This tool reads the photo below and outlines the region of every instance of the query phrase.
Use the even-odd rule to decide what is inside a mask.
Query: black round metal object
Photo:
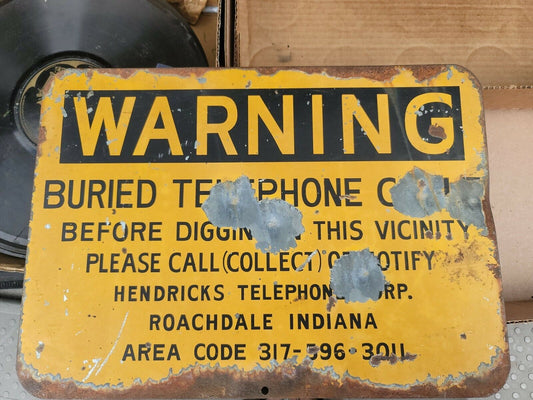
[[[41,90],[49,76],[64,68],[93,68],[104,67],[127,68],[153,68],[160,64],[173,67],[198,67],[207,66],[205,55],[195,35],[183,18],[164,0],[0,0],[0,103],[0,252],[19,257],[25,257],[31,208],[31,198],[39,123]]]

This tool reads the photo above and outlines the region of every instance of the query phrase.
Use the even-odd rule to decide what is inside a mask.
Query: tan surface
[[[207,58],[208,65],[213,68],[216,64],[216,51],[217,29],[217,14],[212,13],[208,14],[204,13],[200,17],[197,23],[191,27],[198,38],[203,48]]]
[[[506,317],[507,321],[516,321],[514,322],[523,321],[533,321],[533,301],[520,301],[518,302],[506,302],[505,306],[506,312]]]
[[[531,225],[531,199],[533,195],[533,185],[531,185],[531,173],[533,169],[533,130],[533,108],[518,110],[503,110],[485,109],[489,155],[490,187],[490,197],[497,235],[502,274],[504,297],[507,301],[524,300],[530,300],[533,295],[533,272],[532,268],[533,250],[531,243],[533,232]]]
[[[496,1],[450,0],[445,2],[425,1],[413,1],[309,0],[289,1],[237,0],[236,25],[236,43],[239,66],[374,65],[414,64],[460,64],[472,70],[484,85],[527,85],[533,83],[533,50],[533,2],[512,0],[506,2]]]

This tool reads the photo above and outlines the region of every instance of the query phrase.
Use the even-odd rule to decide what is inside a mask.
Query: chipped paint
[[[301,221],[303,216],[299,210],[287,202],[279,199],[265,199],[258,201],[247,177],[242,176],[233,182],[228,181],[217,184],[211,189],[209,196],[201,206],[211,223],[218,227],[245,228],[249,229],[256,241],[256,247],[263,252],[271,252],[275,254],[296,247],[296,237],[305,231]]]
[[[36,354],[36,358],[39,359],[41,359],[40,358],[45,346],[43,342],[39,341],[37,348],[35,350]]]
[[[408,353],[399,357],[394,353],[388,355],[380,354],[375,355],[370,358],[369,362],[372,367],[378,367],[383,361],[387,362],[391,365],[395,365],[399,362],[412,361],[416,359],[417,355]]]
[[[346,302],[365,302],[369,300],[378,300],[381,291],[383,291],[386,282],[378,260],[375,255],[370,252],[368,248],[361,251],[352,251],[338,259],[333,266],[331,270],[331,287],[337,298],[342,298]]]
[[[452,217],[461,220],[466,224],[473,225],[481,229],[484,234],[488,233],[485,221],[485,216],[483,212],[483,206],[482,201],[484,197],[484,184],[477,179],[470,180],[462,177],[461,179],[450,184],[450,192],[448,198],[448,204],[446,208]]]
[[[447,183],[443,176],[430,174],[419,168],[415,168],[406,174],[391,188],[390,192],[395,209],[403,214],[414,217],[423,218],[444,210],[448,211],[451,217],[455,218],[468,225],[473,225],[481,229],[486,235],[487,231],[482,202],[484,195],[484,184],[478,178],[470,179],[462,177],[455,182]]]

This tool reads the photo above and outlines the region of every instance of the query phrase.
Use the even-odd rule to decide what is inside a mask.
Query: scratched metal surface
[[[504,386],[500,391],[489,398],[496,400],[512,400],[533,399],[533,322],[523,322],[521,323],[511,323],[507,325],[508,330],[511,366],[511,371]],[[12,400],[29,399],[36,399],[23,388],[18,381],[15,366],[18,336],[18,331],[20,324],[20,303],[16,300],[0,299],[0,398]]]
[[[266,389],[267,393],[269,387],[277,387],[278,396],[289,396],[293,393],[304,393],[303,397],[313,393],[317,396],[326,397],[330,396],[335,397],[342,397],[348,395],[364,394],[366,396],[417,396],[422,397],[429,396],[446,395],[451,397],[465,394],[464,389],[465,387],[469,389],[466,394],[475,395],[489,392],[489,389],[499,387],[504,380],[508,370],[507,348],[504,337],[504,328],[501,313],[491,313],[487,316],[497,320],[498,331],[493,333],[498,336],[498,340],[501,345],[498,349],[504,348],[498,363],[498,368],[494,370],[489,374],[483,374],[473,377],[468,373],[463,372],[468,371],[467,367],[463,366],[458,367],[461,375],[464,379],[460,383],[445,391],[441,391],[434,385],[430,382],[421,382],[426,376],[421,374],[421,379],[416,379],[417,384],[414,388],[410,389],[408,393],[403,389],[397,389],[401,382],[397,378],[389,377],[387,384],[392,385],[395,391],[392,391],[384,385],[368,388],[367,381],[362,383],[358,382],[351,382],[340,390],[336,387],[335,382],[320,374],[312,373],[307,364],[303,364],[296,368],[289,370],[290,374],[283,368],[276,367],[274,374],[264,370],[254,371],[243,378],[234,370],[218,371],[218,370],[202,372],[199,380],[195,375],[199,370],[192,370],[191,372],[175,378],[174,376],[167,380],[160,380],[153,384],[152,376],[147,377],[151,380],[143,387],[132,387],[129,392],[125,391],[121,396],[128,396],[133,395],[137,397],[143,397],[150,396],[154,397],[163,396],[173,396],[177,393],[184,397],[199,396],[219,396],[228,395],[229,397],[242,395],[243,396],[249,396],[255,394],[257,390],[257,383],[266,385],[261,390]],[[50,336],[48,332],[42,332],[42,328],[48,326],[61,326],[66,330],[66,326],[61,324],[62,319],[67,316],[78,315],[85,317],[85,314],[80,313],[76,314],[69,305],[69,310],[64,310],[65,295],[57,297],[57,302],[54,303],[55,308],[55,314],[50,314],[42,307],[48,307],[48,301],[40,302],[36,300],[35,293],[43,293],[38,291],[38,286],[43,284],[43,280],[50,279],[51,283],[54,284],[62,280],[53,275],[48,274],[48,269],[42,269],[40,264],[43,258],[49,260],[46,254],[44,257],[35,252],[31,251],[30,254],[36,260],[39,270],[33,270],[31,259],[28,263],[28,271],[31,277],[30,284],[25,287],[28,294],[28,288],[35,290],[33,296],[29,293],[28,298],[35,302],[33,311],[26,302],[24,313],[24,326],[22,343],[21,348],[21,355],[25,357],[24,365],[21,361],[19,372],[22,380],[35,385],[33,392],[52,397],[67,397],[71,396],[88,397],[99,397],[102,393],[95,393],[93,387],[86,386],[81,388],[74,379],[69,382],[61,382],[58,384],[48,377],[56,375],[57,371],[53,369],[42,369],[54,364],[47,360],[38,362],[44,343],[40,342],[43,336],[52,337],[56,334]],[[451,296],[451,298],[447,298],[448,293],[439,281],[439,285],[438,290],[442,290],[442,295],[435,294],[434,298],[442,300],[446,298],[445,304],[446,308],[442,307],[438,308],[437,304],[433,304],[428,308],[437,307],[439,312],[442,310],[451,313],[446,317],[440,316],[440,321],[445,327],[460,316],[471,325],[476,325],[477,318],[481,318],[477,308],[470,307],[466,304],[478,304],[486,292],[477,296],[473,291],[462,291],[460,296]],[[411,174],[418,179],[418,183],[407,179],[411,175],[407,174],[398,183],[398,189],[402,191],[413,188],[415,192],[419,191],[423,188],[433,187],[437,184],[445,187],[444,179],[415,169]],[[396,77],[398,81],[398,87],[406,85],[406,81],[411,82],[415,75],[417,80],[424,79],[426,72],[429,76],[438,75],[438,82],[444,82],[447,86],[452,78],[457,82],[461,79],[460,75],[454,75],[453,71],[435,70],[429,68],[416,70],[413,77],[405,73]],[[479,183],[474,181],[465,183],[461,177],[460,184],[468,188],[467,192],[470,197],[474,196],[478,199],[473,204],[475,209],[479,211],[479,215],[485,210],[485,215],[490,215],[488,197],[481,203],[477,197],[479,196]],[[444,247],[442,254],[446,254],[442,261],[447,265],[451,265],[460,264],[464,262],[471,264],[469,260],[465,260],[464,254],[476,254],[471,251],[465,252],[469,249],[448,249],[449,245],[443,245]],[[483,276],[487,276],[491,283],[495,278],[499,283],[499,269],[496,264],[491,261],[487,263],[483,261],[485,256],[492,260],[491,256],[486,254],[482,255],[477,254],[480,262],[474,263],[478,269],[481,269]],[[109,356],[115,348],[118,338],[122,333],[123,328],[130,311],[123,309],[122,311],[128,311],[124,315],[123,319],[109,318],[119,323],[115,330],[111,329],[114,332],[119,332],[117,337],[110,351],[106,356],[101,358],[103,362],[94,375],[98,375],[102,365],[106,364],[109,371],[113,365],[107,363]],[[476,105],[472,111],[471,121],[473,121],[477,132],[481,126],[477,112],[481,112],[479,101],[479,92],[468,91],[467,98],[475,102]],[[59,343],[59,345],[51,346],[47,344],[47,348],[56,350],[51,355],[56,356],[59,361],[57,365],[61,368],[70,368],[63,362],[63,348],[66,344],[70,345],[69,341],[64,341],[55,337],[55,344]],[[39,216],[35,213],[33,221],[36,227],[41,227],[42,240],[51,240],[52,236],[47,231],[50,227],[46,215]],[[76,288],[75,284],[80,284],[81,280],[63,282],[65,285],[65,293],[75,293],[76,295],[85,294],[84,289],[88,284],[84,278],[82,286]],[[488,239],[495,241],[495,235],[492,221],[489,217],[488,221],[479,221],[475,218],[478,214],[474,214],[469,216],[473,224],[483,225],[487,224],[488,232]],[[376,69],[376,71],[366,71],[369,77],[380,78],[381,81],[387,76],[392,75],[391,79],[394,79],[395,70]],[[454,353],[465,362],[476,362],[475,352],[467,351]],[[239,78],[239,87],[246,87],[246,73],[251,73],[244,71],[229,71],[234,75],[234,79]],[[411,202],[405,202],[406,207],[399,210],[402,214],[418,217],[417,210],[413,208]],[[470,331],[474,332],[479,335],[488,332],[492,332],[488,327],[492,325],[484,318],[480,324],[484,327],[476,331],[473,327]],[[78,381],[87,379],[96,367],[96,363],[89,366],[89,372],[84,379],[83,377],[86,373],[85,369],[86,360],[83,360],[84,367],[80,369],[82,372],[76,371],[80,376]],[[438,368],[443,364],[437,361],[442,357],[442,352],[437,353],[424,359],[436,363],[431,365],[432,368]],[[30,382],[32,377],[32,370],[24,367],[31,365],[37,371],[46,378],[42,380]],[[143,89],[147,85],[145,81],[140,81],[141,75],[137,75],[130,77],[126,70],[121,79],[131,79],[136,82],[142,82]],[[491,308],[495,305],[499,308],[502,306],[497,293],[493,290],[493,301],[487,300]],[[439,376],[443,380],[448,376],[448,372],[438,372],[433,375],[423,368],[422,373],[428,376]],[[464,208],[448,207],[451,204],[446,204],[449,214],[458,218],[454,213],[464,211]],[[91,384],[97,383],[113,385],[106,376],[100,375],[98,378],[100,382],[91,382]],[[371,373],[381,375],[377,378],[382,378],[381,369],[378,373],[374,368],[375,364],[364,365]],[[108,75],[104,72],[99,75],[101,79],[106,81],[111,79],[115,80],[117,75]],[[81,301],[77,303],[68,303],[74,306],[81,306],[79,310],[85,311],[87,307],[87,303]],[[466,340],[467,336],[464,332],[463,334],[454,336],[455,341],[459,342],[463,348],[461,340]],[[63,113],[55,105],[55,111],[56,121],[61,120]],[[436,322],[434,310],[426,311],[424,315],[429,315],[432,322]],[[484,340],[473,340],[468,336],[471,340],[467,343],[475,346],[486,341]],[[135,374],[131,373],[128,378],[131,380],[133,376],[137,376],[137,372],[148,372],[145,370],[133,370],[133,366],[129,366]],[[483,146],[481,138],[479,145],[470,143],[468,148],[473,149]],[[228,171],[220,173],[225,173],[224,177],[229,176],[233,176],[234,172],[228,165]],[[483,164],[469,166],[475,169],[475,174],[479,176],[480,166]],[[166,377],[167,370],[161,370],[156,377]],[[435,352],[438,348],[428,344],[425,348]],[[340,289],[334,288],[344,292],[351,289],[344,284]],[[473,302],[466,302],[462,300],[457,304],[463,295],[468,297],[468,300],[473,300]],[[301,170],[300,174],[302,178],[311,172]],[[343,304],[338,304],[337,308],[345,307],[341,309],[346,311],[348,306]],[[392,366],[397,363],[397,358],[388,360]],[[275,79],[281,79],[286,75],[280,74],[275,74]],[[449,188],[452,195],[454,192],[454,180]],[[492,351],[493,347],[482,348],[482,352]],[[485,267],[489,266],[494,276],[488,274]],[[460,307],[463,313],[449,312]],[[36,251],[43,251],[47,249],[48,245],[44,245]],[[54,147],[51,142],[42,142],[51,146],[50,155]],[[33,239],[37,239],[36,230],[32,230]],[[385,308],[384,302],[375,306],[378,308]],[[46,270],[46,276],[39,277],[38,273],[40,270],[43,274]],[[73,351],[70,353],[79,357],[80,352]],[[306,383],[305,391],[298,383]],[[253,173],[259,176],[259,172],[250,167]],[[223,392],[227,388],[234,391],[229,393]],[[459,203],[463,201],[462,197],[453,203]],[[484,159],[481,154],[481,157],[476,156],[474,161],[478,161],[478,158]],[[434,329],[438,325],[426,324]],[[150,374],[154,373],[154,367],[149,369]],[[69,325],[74,335],[74,325]],[[44,168],[44,164],[45,156],[42,163],[38,164]],[[83,325],[81,326],[86,326],[86,321],[80,321]],[[468,138],[475,138],[475,135],[468,135]],[[455,301],[455,308],[449,301]],[[441,329],[436,333],[440,334],[445,330]],[[435,338],[430,334],[425,336],[429,338]],[[118,364],[118,358],[115,356],[115,364]],[[342,279],[338,278],[336,280],[343,284]],[[313,217],[308,212],[308,220]],[[53,102],[54,96],[52,95],[49,100]],[[34,243],[47,243],[35,240]],[[476,364],[483,366],[483,372],[486,364]],[[92,210],[86,210],[86,212],[92,214]],[[318,247],[309,245],[309,249]],[[343,76],[339,70],[339,77],[342,78]],[[470,312],[469,316],[465,317],[467,311]],[[486,236],[487,232],[484,230],[482,234]],[[33,329],[31,329],[32,317],[33,319]],[[91,310],[91,314],[95,314],[95,310]],[[447,340],[446,344],[453,348]],[[179,384],[176,384],[178,377],[180,380]],[[51,128],[50,132],[58,131]],[[423,294],[428,290],[424,287]],[[445,280],[450,285],[452,281]],[[134,378],[140,381],[144,378]],[[79,364],[83,358],[77,360]],[[378,363],[386,359],[379,359]],[[198,215],[197,218],[202,217],[204,215]],[[461,174],[466,174],[462,169]],[[451,241],[451,236],[446,238]],[[48,154],[46,150],[42,154]],[[399,208],[402,204],[396,204]],[[63,252],[56,252],[53,254],[58,254]],[[118,379],[115,375],[112,379]],[[36,342],[40,345],[35,347]],[[197,81],[201,84],[204,81]],[[43,128],[43,135],[46,133]],[[490,340],[486,343],[493,343]],[[300,74],[300,79],[304,76]],[[163,79],[165,77],[161,77],[157,79]],[[335,81],[335,85],[340,84]],[[435,171],[439,172],[435,166]],[[400,200],[404,197],[400,195]],[[339,250],[336,246],[334,250]],[[463,275],[459,275],[462,280]],[[183,365],[188,365],[185,361]],[[118,380],[123,380],[120,376]],[[124,383],[120,381],[120,386]],[[456,176],[459,172],[455,171]],[[404,371],[409,370],[405,367]],[[154,387],[157,391],[153,392]],[[83,170],[84,175],[87,172]],[[204,209],[207,215],[209,213]],[[225,226],[226,222],[221,224]],[[496,285],[492,287],[497,289]],[[136,333],[136,331],[132,330],[130,331]],[[101,336],[99,332],[97,337]],[[407,382],[413,382],[414,379]],[[295,397],[299,394],[293,394]],[[366,77],[363,79],[371,79]],[[412,111],[411,114],[416,115]],[[377,286],[373,288],[377,290]],[[47,325],[47,321],[51,324]],[[95,320],[94,324],[98,324]],[[494,364],[492,360],[490,364]],[[327,77],[322,78],[327,80]],[[419,112],[422,112],[421,107]],[[74,115],[70,112],[69,115]],[[51,243],[52,247],[55,244]],[[72,253],[77,255],[77,252]],[[468,284],[464,283],[465,287]],[[421,310],[418,307],[417,311]],[[122,325],[119,324],[122,320]],[[207,78],[202,77],[203,80]],[[209,79],[216,79],[214,77]],[[449,135],[450,138],[454,136]],[[431,236],[434,234],[430,232]],[[282,245],[280,248],[286,246]],[[251,229],[254,230],[252,225]],[[45,176],[40,174],[39,176]],[[375,266],[378,266],[376,262]],[[351,71],[344,72],[347,73]]]

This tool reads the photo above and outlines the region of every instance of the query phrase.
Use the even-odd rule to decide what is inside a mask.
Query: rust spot
[[[42,86],[41,92],[44,96],[43,97],[48,95],[51,91],[53,83],[56,79],[62,79],[65,74],[65,69],[58,74],[53,74],[48,78],[52,78],[53,75],[53,79],[48,79],[43,87]]]
[[[435,235],[435,237],[438,241],[440,239],[442,235],[440,231],[437,231]]]
[[[355,76],[380,81],[386,81],[390,80],[400,73],[401,69],[406,67],[394,66],[370,66],[362,67],[340,66],[333,66],[331,67],[303,67],[297,69],[308,74],[326,74],[330,76],[342,79],[351,79]],[[415,77],[422,76],[431,77],[446,70],[446,66],[408,66]],[[290,70],[290,68],[285,69],[277,67],[259,67],[251,69],[262,75],[273,75],[277,73],[281,70]],[[198,68],[189,70],[197,72],[203,70]],[[182,68],[178,71],[181,75]]]
[[[466,334],[464,333],[463,333],[460,335],[461,339],[466,340],[467,338]]]
[[[307,67],[298,69],[310,74],[313,73],[326,73],[331,76],[342,78],[352,78],[356,76],[379,81],[386,81],[390,80],[400,73],[402,69],[407,68],[404,66],[369,66],[361,67],[339,66],[332,66],[328,67]],[[407,67],[418,81],[422,81],[430,79],[448,70],[448,66],[444,65],[412,65]],[[280,68],[270,67],[264,68],[256,68],[261,74],[273,74],[279,71]],[[461,67],[454,66],[459,72],[464,72]]]
[[[311,355],[315,355],[316,354],[319,352],[319,347],[315,345],[313,346],[308,346],[307,349],[307,353]]]
[[[425,230],[425,234],[424,232],[426,238],[429,239],[433,239],[434,235],[433,237],[433,232],[429,230],[427,230],[426,232]]]
[[[382,361],[389,362],[389,364],[394,365],[400,362],[408,361],[412,361],[416,359],[417,355],[407,352],[404,356],[398,357],[395,353],[391,353],[391,354],[387,356],[380,353],[371,357],[370,361],[369,361],[372,367],[376,367],[380,365]]]
[[[123,69],[125,70],[120,69],[119,71],[118,69],[118,74],[121,78],[126,78],[126,79],[130,77],[138,72],[138,70],[132,69]],[[110,70],[109,74],[112,76],[113,76],[117,75],[117,72],[114,72],[117,70]]]
[[[39,129],[38,139],[38,143],[44,143],[45,139],[46,141],[47,132],[46,127],[42,126]],[[39,144],[37,147],[37,156],[38,158],[41,157],[42,153],[41,147]]]
[[[340,78],[353,79],[354,76],[381,81],[391,80],[394,76],[398,75],[403,67],[397,66],[373,66],[367,67],[335,66],[331,67],[302,67],[297,69],[308,74],[327,74],[334,77]],[[166,69],[163,71],[160,69],[146,69],[147,72],[155,73],[161,75],[166,75],[188,77],[193,74],[199,77],[212,70],[208,68],[185,68],[175,69]],[[432,66],[410,66],[408,67],[417,79],[422,80],[446,71],[447,67],[442,65]],[[285,68],[275,67],[258,67],[254,68],[238,68],[244,71],[248,70],[255,71],[260,75],[274,75],[281,71],[294,69],[290,67]],[[138,71],[133,69],[104,70],[99,70],[112,76],[121,76],[126,78]]]
[[[445,132],[444,128],[436,124],[431,124],[428,130],[429,135],[433,137],[442,139],[446,139],[447,136]]]
[[[337,302],[337,299],[335,295],[333,295],[329,297],[328,302],[326,308],[329,313],[336,304]]]
[[[459,249],[458,253],[455,259],[455,263],[460,264],[462,264],[463,263],[465,258],[462,249]]]
[[[114,77],[126,79],[139,72],[139,70],[137,69],[126,68],[114,69],[108,69],[102,68],[104,69],[99,69],[99,73],[105,75],[112,77]],[[86,74],[86,75],[89,80],[92,78],[93,73],[94,72],[90,69],[82,71]]]
[[[127,253],[127,248],[123,247],[122,249],[122,253],[125,254]]]
[[[358,67],[335,66],[331,67],[310,67],[300,68],[298,69],[309,74],[321,74],[325,73],[333,77],[350,79],[355,76],[380,81],[385,80],[385,81],[393,79],[392,78],[400,73],[400,67],[394,66],[389,66],[383,67],[379,66],[371,67]],[[258,71],[263,74],[273,74],[279,72],[279,68],[271,67],[265,68],[258,68]]]
[[[448,232],[446,236],[446,239],[451,241],[452,239],[453,241],[453,237],[451,233],[451,232]]]
[[[400,358],[400,361],[412,361],[416,359],[417,356],[418,355],[407,352],[405,355]]]
[[[501,269],[499,265],[498,264],[494,264],[490,263],[492,264],[487,264],[487,266],[489,269],[494,275],[497,280],[501,281]],[[502,298],[500,296],[500,302],[503,304]],[[532,297],[533,299],[533,296]]]
[[[341,200],[349,200],[354,201],[352,200],[357,200],[357,196],[355,195],[340,195],[339,198]]]
[[[44,346],[44,343],[40,342],[39,341],[39,345],[36,347],[36,351],[39,353],[43,352],[45,344]]]
[[[439,74],[443,73],[448,70],[448,67],[444,65],[423,65],[419,66],[410,66],[409,69],[411,69],[414,77],[419,81],[423,81],[428,80],[434,77]],[[460,71],[462,70],[454,66],[456,68]]]
[[[482,200],[482,206],[486,221],[488,236],[495,245],[493,250],[495,259],[499,261],[499,255],[496,237],[495,227],[492,212],[490,205],[489,198],[489,190],[490,186],[487,180],[485,192],[485,196]],[[501,283],[501,269],[499,265],[489,264],[488,267],[493,273],[496,279]],[[500,291],[500,304],[502,304],[501,315],[505,324],[504,314],[503,303],[504,305],[503,293],[504,292]],[[482,119],[483,127],[484,125],[484,119]]]
[[[478,280],[479,278],[475,269],[468,268],[464,268],[465,265],[474,265],[480,262],[482,259],[480,255],[482,253],[481,249],[483,245],[474,240],[468,243],[462,243],[449,250],[444,256],[442,267],[446,269],[449,272],[451,281],[456,281],[462,278],[468,278]],[[486,263],[487,267],[495,274],[496,278],[499,279],[500,269],[496,264]]]
[[[395,365],[398,361],[399,359],[393,352],[390,356],[386,356],[380,353],[380,354],[372,356],[369,362],[372,367],[375,367],[379,366],[382,361],[388,361],[391,365]]]
[[[424,188],[426,185],[425,181],[421,179],[419,181],[418,179],[417,185],[420,189]]]

